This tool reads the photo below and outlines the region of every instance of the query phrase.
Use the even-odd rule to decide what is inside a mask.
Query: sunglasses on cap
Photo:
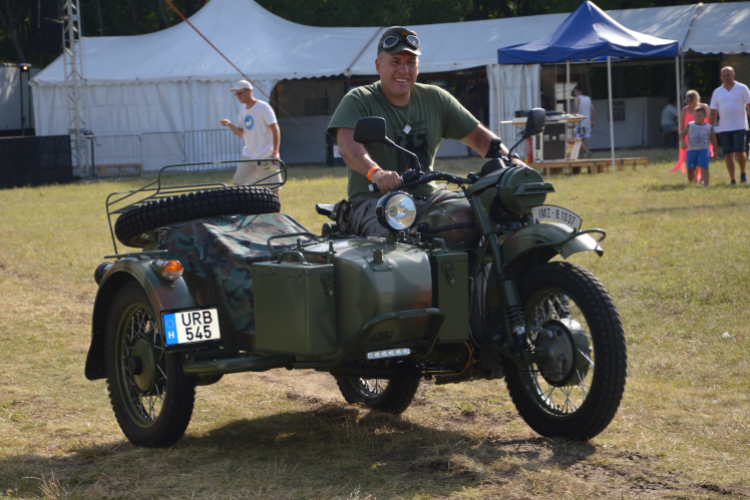
[[[390,49],[394,47],[403,39],[408,45],[414,49],[418,48],[420,43],[418,38],[413,35],[408,35],[400,37],[394,36],[390,36],[386,37],[383,41],[383,49]]]

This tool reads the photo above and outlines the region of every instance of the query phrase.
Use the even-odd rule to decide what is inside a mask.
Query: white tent
[[[165,30],[147,35],[123,37],[88,37],[83,39],[85,90],[87,126],[97,134],[154,131],[165,132],[216,128],[221,117],[235,118],[238,104],[229,91],[230,82],[243,78],[185,22]],[[272,14],[250,0],[212,0],[189,20],[264,92],[269,95],[279,79],[320,77],[343,74],[359,56],[363,46],[379,32],[380,28],[320,28],[295,24]],[[67,134],[64,87],[63,61],[61,56],[32,80],[35,90],[35,117],[38,135]],[[267,100],[259,91],[255,97]]]
[[[142,36],[84,38],[84,68],[87,127],[97,134],[118,134],[216,129],[219,118],[236,116],[237,102],[228,91],[229,83],[242,77],[184,22],[166,30]],[[212,0],[189,20],[268,95],[279,80],[340,75],[373,75],[377,41],[384,28],[319,28],[292,23],[270,13],[251,0]],[[539,67],[500,67],[497,63],[497,49],[534,40],[551,33],[568,14],[547,15],[411,27],[418,32],[422,44],[421,73],[449,71],[485,66],[490,84],[490,127],[500,133],[499,121],[511,119],[515,110],[540,105]],[[743,29],[750,14],[750,2],[606,11],[609,15],[627,28],[647,34],[682,41],[682,51],[713,52],[736,52],[750,46],[750,30]],[[34,112],[37,135],[67,134],[62,57],[58,59],[34,78]]]
[[[699,4],[695,17],[691,24],[684,42],[681,48],[682,52],[691,51],[706,54],[731,53],[745,53],[750,52],[750,2],[733,2],[734,3]]]

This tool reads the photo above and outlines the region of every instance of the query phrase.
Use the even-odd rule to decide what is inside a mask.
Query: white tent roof
[[[379,35],[386,28],[322,28],[295,24],[270,13],[251,0],[212,0],[189,19],[211,42],[252,79],[273,80],[330,76],[342,74],[374,74],[374,62]],[[225,81],[240,78],[236,71],[185,22],[149,35],[122,37],[86,37],[83,42],[86,83],[90,85],[185,81],[189,79],[208,81]],[[550,33],[566,18],[567,14],[544,15],[457,23],[411,26],[418,32],[423,48],[420,63],[421,72],[441,72],[497,64],[497,48],[531,41]],[[750,2],[701,5],[693,19],[696,5],[607,11],[616,21],[635,31],[664,38],[681,40],[688,34],[683,49],[706,53],[750,51],[750,30],[746,29],[750,17]],[[33,79],[36,86],[58,86],[64,84],[61,56]]]
[[[553,32],[570,14],[549,14],[545,15],[457,23],[409,26],[418,33],[421,42],[420,71],[424,73],[451,71],[493,64],[497,64],[499,48],[533,41]],[[685,6],[607,11],[610,16],[626,27],[639,32],[668,39],[679,40],[687,28],[695,6]],[[378,41],[378,37],[370,42],[350,71],[354,74],[373,74]]]
[[[269,80],[328,76],[342,74],[359,55],[364,46],[381,28],[326,28],[305,26],[287,21],[269,12],[251,0],[212,0],[190,18],[190,22],[249,77]],[[83,39],[85,79],[88,85],[183,81],[189,78],[201,80],[234,80],[242,77],[185,22],[165,30],[145,35],[121,37],[87,37]],[[33,81],[40,86],[63,84],[62,56],[37,76]]]
[[[736,2],[732,3],[705,4],[700,6],[682,48],[684,52],[691,51],[702,53],[739,53],[750,52],[750,2]]]

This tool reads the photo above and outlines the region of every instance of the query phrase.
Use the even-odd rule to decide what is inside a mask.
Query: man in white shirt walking
[[[713,93],[710,105],[711,114],[710,119],[711,126],[716,124],[717,112],[721,119],[721,142],[732,187],[736,185],[735,174],[735,156],[738,161],[741,173],[740,182],[744,184],[749,183],[745,172],[747,159],[745,151],[746,137],[748,126],[746,110],[750,110],[750,91],[746,85],[734,81],[735,75],[734,69],[728,66],[721,69],[721,78],[723,85],[717,88]]]
[[[584,94],[581,86],[579,84],[573,89],[572,94],[575,98],[574,103],[574,113],[582,115],[586,117],[578,126],[577,137],[582,139],[583,152],[585,157],[589,157],[590,151],[587,146],[587,139],[591,137],[594,121],[594,116],[595,110],[590,97]]]
[[[219,124],[229,127],[235,135],[244,139],[244,147],[242,153],[242,160],[279,159],[280,131],[275,115],[270,105],[253,97],[253,86],[248,80],[241,80],[234,83],[231,90],[242,104],[239,111],[236,125],[227,119],[222,119]],[[233,179],[234,184],[240,185],[249,184],[265,177],[274,172],[278,168],[270,162],[241,161],[238,166]],[[282,182],[281,173],[263,180],[263,182]],[[273,190],[279,196],[279,188]]]

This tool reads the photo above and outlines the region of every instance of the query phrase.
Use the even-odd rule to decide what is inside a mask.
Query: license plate
[[[572,228],[577,231],[579,231],[582,223],[582,218],[573,212],[565,208],[553,205],[544,205],[540,206],[532,207],[532,215],[535,223],[546,222],[557,222]]]
[[[215,307],[205,309],[194,309],[166,312],[162,314],[162,321],[164,329],[167,350],[173,350],[198,347],[218,343],[221,339],[218,311]]]

